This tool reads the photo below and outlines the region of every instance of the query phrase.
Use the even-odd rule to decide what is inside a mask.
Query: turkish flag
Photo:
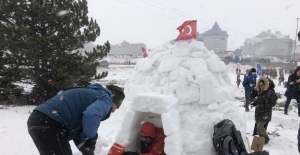
[[[178,31],[179,29],[180,34],[178,36],[175,40],[175,41],[184,40],[196,39],[196,37],[197,27],[196,29],[197,20],[187,20],[189,21],[185,21],[182,25],[177,28]]]
[[[148,57],[148,55],[145,49],[145,48],[142,47],[141,49],[142,49],[143,56],[144,58]]]

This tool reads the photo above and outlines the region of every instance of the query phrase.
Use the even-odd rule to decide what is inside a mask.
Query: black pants
[[[256,122],[254,128],[253,132],[253,136],[256,135],[258,135],[257,130],[257,124]],[[269,121],[265,123],[264,126],[264,127],[267,132],[267,128]]]
[[[40,154],[41,155],[72,155],[72,151],[70,146],[69,141],[66,135],[66,132],[62,124],[61,124],[54,120],[50,118],[46,115],[38,111],[33,111],[29,118],[27,123],[28,129],[28,131],[34,142]]]
[[[244,106],[248,111],[249,109],[249,105],[253,100],[253,98],[251,96],[251,92],[245,92],[245,99],[246,101]]]

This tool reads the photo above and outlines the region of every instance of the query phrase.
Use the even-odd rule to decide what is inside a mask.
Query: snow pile
[[[213,148],[212,140],[213,130],[213,126],[220,121],[226,118],[232,119],[237,128],[245,135],[246,126],[243,111],[238,106],[233,104],[234,95],[234,91],[230,84],[231,80],[227,72],[225,65],[213,51],[208,51],[202,42],[196,42],[194,39],[190,44],[186,42],[178,42],[173,45],[166,43],[162,46],[150,52],[149,57],[139,60],[135,67],[135,71],[129,79],[125,87],[125,93],[126,97],[120,109],[125,115],[117,135],[115,141],[125,147],[127,151],[137,151],[138,136],[141,126],[146,121],[154,123],[156,127],[163,127],[166,136],[165,141],[165,153],[169,155],[215,154]]]

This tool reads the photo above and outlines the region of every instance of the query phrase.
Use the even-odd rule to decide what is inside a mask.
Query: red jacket
[[[157,128],[151,123],[147,122],[145,123],[144,123],[141,130],[140,135],[150,137],[154,139],[150,144],[146,146],[147,153],[146,154],[142,154],[142,153],[139,155],[166,155],[164,152],[164,140],[166,136],[164,134],[163,128]]]

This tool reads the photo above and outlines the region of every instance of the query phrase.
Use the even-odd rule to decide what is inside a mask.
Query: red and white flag
[[[177,28],[178,31],[179,29],[180,34],[178,36],[175,40],[175,41],[184,40],[196,39],[197,25],[196,27],[197,21],[198,20],[187,20],[189,21],[185,21],[182,25]]]
[[[148,55],[145,49],[145,48],[142,47],[141,49],[142,49],[143,56],[144,58],[148,57]]]

